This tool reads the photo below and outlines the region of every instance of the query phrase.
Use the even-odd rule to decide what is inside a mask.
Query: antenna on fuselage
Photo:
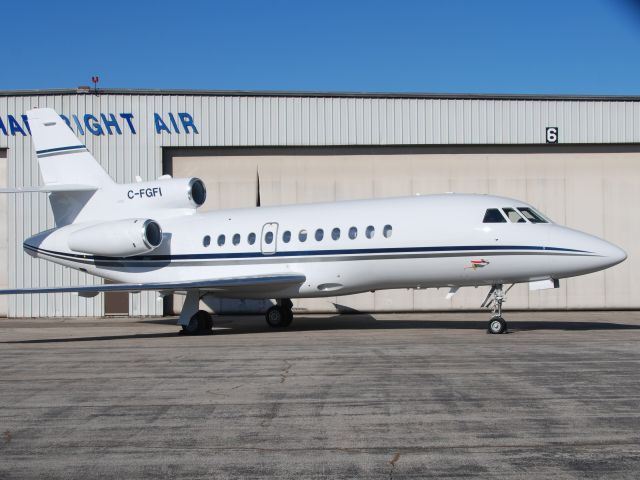
[[[260,183],[259,172],[260,171],[256,170],[256,179],[257,183],[256,192],[256,207],[260,207],[261,206],[260,189]]]

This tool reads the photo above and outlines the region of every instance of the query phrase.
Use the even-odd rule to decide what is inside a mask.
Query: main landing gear
[[[196,335],[207,334],[212,332],[213,323],[212,316],[207,312],[203,310],[199,310],[190,318],[187,325],[182,325],[182,333],[189,335]]]
[[[186,296],[184,304],[178,322],[182,329],[181,333],[188,335],[194,335],[207,334],[212,332],[213,323],[212,316],[207,312],[203,310],[199,310],[200,299],[201,295],[198,290],[188,290]]]
[[[265,312],[265,318],[268,325],[273,328],[285,328],[289,326],[293,319],[293,315],[292,310],[293,304],[290,299],[281,299],[277,301],[277,305],[272,306]]]
[[[494,334],[500,334],[507,333],[507,323],[502,316],[502,304],[505,300],[505,295],[513,285],[503,292],[503,284],[494,284],[481,306],[482,307],[488,307],[492,309],[492,317],[488,324],[487,333]]]

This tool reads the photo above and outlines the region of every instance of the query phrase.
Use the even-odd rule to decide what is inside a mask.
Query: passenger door
[[[277,249],[277,238],[278,224],[274,222],[270,223],[267,223],[263,226],[261,238],[261,250],[264,255],[271,255],[276,253]]]

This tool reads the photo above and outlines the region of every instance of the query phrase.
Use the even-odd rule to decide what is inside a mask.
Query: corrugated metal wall
[[[6,266],[8,261],[8,233],[6,227],[8,223],[7,209],[8,199],[6,195],[0,195],[0,266]],[[0,187],[6,187],[7,183],[7,154],[6,149],[0,149]],[[0,268],[0,288],[8,288],[8,273],[7,268]],[[8,298],[5,296],[0,296],[0,316],[6,316],[8,312]]]
[[[30,108],[47,106],[67,115],[132,113],[137,134],[129,131],[124,120],[118,119],[123,134],[92,135],[85,131],[80,137],[110,174],[119,182],[131,182],[137,174],[147,180],[161,175],[162,147],[217,146],[393,145],[527,144],[545,143],[545,127],[559,127],[559,143],[640,143],[640,99],[453,98],[380,96],[267,95],[125,92],[77,93],[70,91],[53,94],[0,94],[0,117],[7,133],[0,127],[0,148],[8,148],[8,182],[10,186],[39,184],[40,180],[29,136],[18,132],[12,135],[8,127],[8,114],[18,119]],[[96,282],[94,278],[40,261],[35,261],[21,252],[23,238],[53,225],[52,215],[44,195],[29,194],[9,197],[9,277],[11,286],[60,285],[82,284]],[[101,315],[103,311],[102,296],[87,300],[67,294],[10,297],[9,316],[52,316]],[[153,127],[155,112],[166,120],[169,113],[187,112],[192,115],[199,133],[157,133]],[[130,300],[131,315],[158,315],[163,307],[152,294],[135,294]]]

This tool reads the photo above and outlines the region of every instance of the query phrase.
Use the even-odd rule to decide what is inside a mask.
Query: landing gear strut
[[[273,328],[285,328],[289,326],[293,319],[293,315],[292,310],[293,304],[290,299],[280,299],[277,304],[269,308],[265,314],[265,318],[268,325]]]
[[[511,287],[504,292],[503,291],[503,284],[494,284],[481,306],[484,307],[490,307],[492,310],[492,317],[488,324],[487,333],[494,334],[498,334],[507,333],[507,322],[502,317],[502,304],[505,300],[505,295]]]

